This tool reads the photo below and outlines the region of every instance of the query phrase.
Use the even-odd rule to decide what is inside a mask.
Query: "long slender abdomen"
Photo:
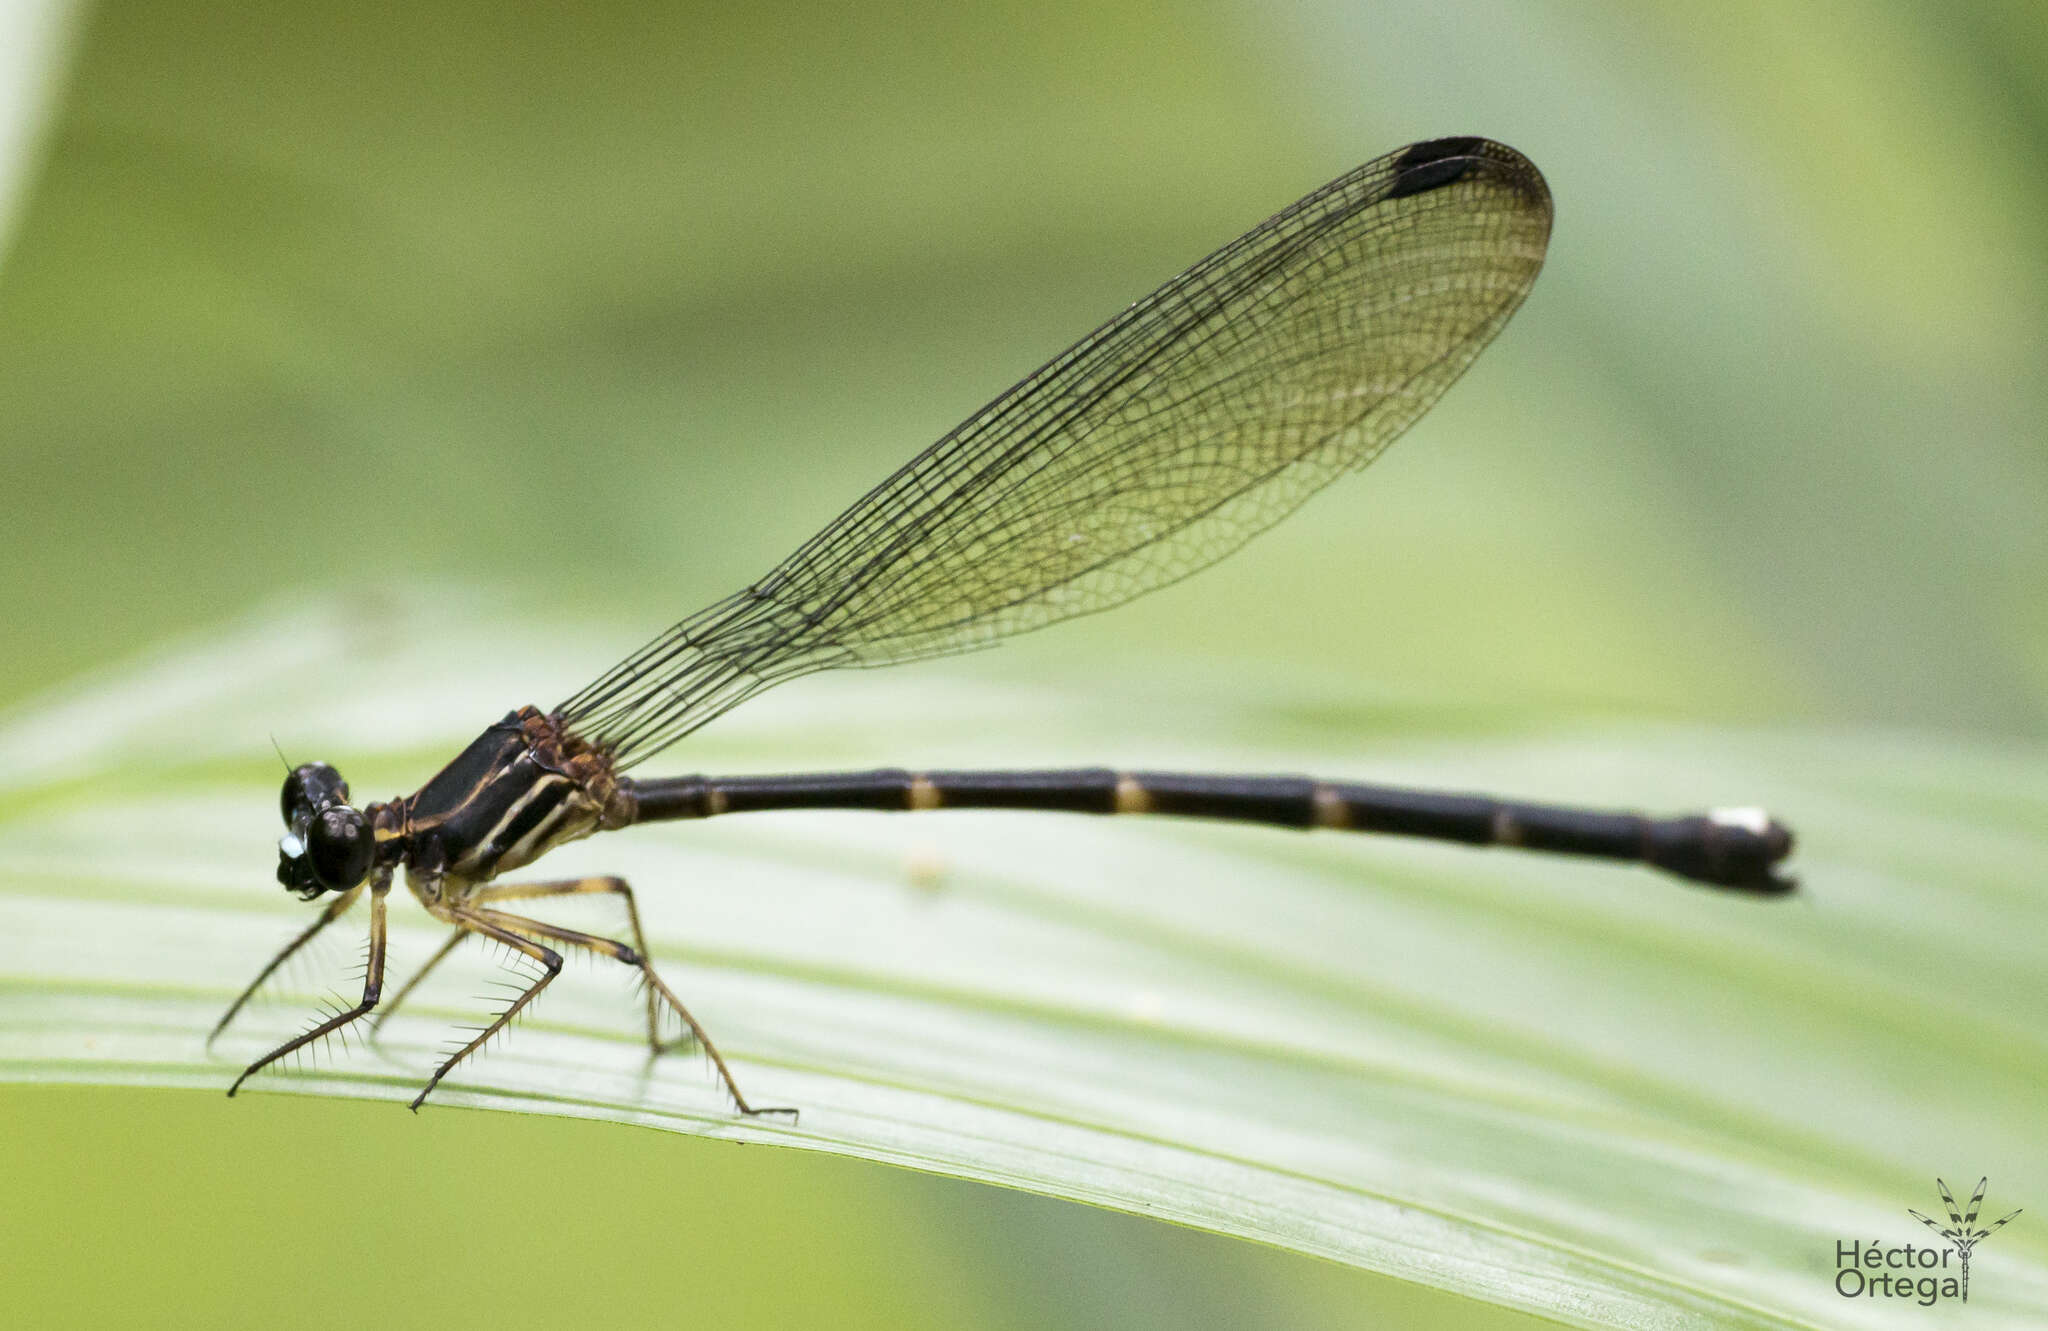
[[[786,809],[858,809],[899,813],[954,809],[1002,809],[1100,814],[1148,814],[1240,821],[1282,827],[1380,833],[1600,857],[1647,864],[1695,881],[1770,893],[1791,887],[1772,868],[1791,851],[1791,833],[1757,810],[1662,818],[1288,776],[1228,776],[1089,768],[1033,771],[910,771],[898,769],[777,776],[691,777],[621,784],[636,806],[634,821],[685,819]]]

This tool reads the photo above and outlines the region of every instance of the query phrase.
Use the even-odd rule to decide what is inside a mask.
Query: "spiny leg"
[[[433,912],[461,929],[500,942],[537,961],[546,971],[474,1038],[442,1063],[409,1106],[416,1111],[445,1076],[507,1025],[522,1010],[561,972],[562,960],[559,954],[490,918],[496,912],[478,912],[459,907],[442,907]],[[501,917],[512,921],[519,917]],[[521,925],[534,923],[520,920]]]
[[[385,1021],[391,1017],[414,989],[469,935],[466,929],[457,928],[442,945],[406,982],[388,1002],[384,1004],[370,1024],[370,1037],[374,1040]]]
[[[474,914],[508,930],[548,939],[608,956],[639,969],[652,995],[657,992],[685,1024],[691,1036],[710,1059],[722,1083],[738,1110],[744,1115],[785,1114],[795,1118],[799,1111],[792,1107],[752,1107],[740,1091],[724,1059],[704,1029],[656,973],[647,954],[635,911],[633,920],[639,951],[616,941],[542,922],[483,908]],[[532,895],[566,895],[578,891],[602,891],[610,889],[550,883],[532,886],[553,889]],[[505,895],[494,899],[516,899],[526,885],[505,885]],[[611,879],[626,891],[630,910],[630,891],[621,880]],[[604,883],[606,879],[581,880]],[[654,1041],[656,1053],[663,1047]]]
[[[315,920],[275,955],[232,1003],[209,1034],[206,1043],[208,1049],[245,1005],[281,965],[329,925],[350,909],[362,891],[361,885],[344,892],[330,901]]]
[[[250,1076],[275,1061],[321,1039],[363,1016],[376,1006],[382,986],[386,949],[386,897],[391,883],[388,870],[371,884],[371,914],[368,957],[362,998],[354,1008],[336,1015],[275,1049],[249,1066],[226,1092],[231,1097]],[[285,951],[286,956],[323,924],[323,919]],[[353,899],[355,893],[351,890],[346,899]]]
[[[632,891],[626,881],[614,875],[521,884],[502,884],[485,887],[470,899],[477,904],[575,895],[608,894],[620,896],[623,900],[638,961],[627,961],[651,975],[648,947]],[[647,1035],[650,1047],[657,1054],[667,1049],[660,1039],[658,1001],[654,987],[650,984],[646,990]]]
[[[643,961],[642,970],[648,984],[656,990],[687,1026],[692,1036],[709,1057],[725,1087],[741,1113],[748,1116],[771,1114],[788,1115],[793,1122],[799,1114],[798,1108],[785,1106],[768,1106],[757,1108],[750,1106],[740,1092],[727,1065],[706,1031],[661,979],[650,964]]]
[[[621,879],[614,877],[596,877],[583,879],[553,880],[530,884],[507,884],[483,888],[468,899],[473,903],[595,893],[613,893],[623,896],[638,952],[644,957],[648,951],[630,887]],[[435,952],[379,1010],[371,1025],[372,1038],[408,997],[456,948],[471,932],[458,926]],[[650,1046],[658,1053],[664,1048],[659,1041],[657,1000],[651,988],[646,995]]]

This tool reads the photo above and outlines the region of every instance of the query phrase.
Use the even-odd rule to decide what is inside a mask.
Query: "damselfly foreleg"
[[[276,954],[232,1003],[209,1034],[206,1044],[209,1048],[245,1005],[281,965],[308,943],[330,924],[348,911],[361,894],[362,889],[360,885],[335,897],[312,923]]]
[[[390,886],[390,876],[386,872],[371,883],[371,916],[368,955],[362,997],[356,1006],[338,1014],[275,1049],[248,1067],[226,1092],[231,1098],[243,1082],[266,1066],[329,1035],[360,1018],[376,1007],[381,991],[386,957],[386,899]],[[272,968],[325,923],[325,918],[299,938],[272,964]],[[352,900],[355,893],[349,892],[346,897]],[[337,901],[345,908],[346,900]]]
[[[435,953],[417,970],[381,1009],[373,1019],[370,1028],[370,1038],[374,1041],[383,1024],[396,1012],[406,999],[428,976],[469,934],[467,930],[457,928]]]

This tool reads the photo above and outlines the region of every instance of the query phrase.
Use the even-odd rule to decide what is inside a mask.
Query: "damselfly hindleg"
[[[604,939],[605,946],[591,948],[642,969],[649,952],[630,886],[622,878],[602,876],[521,884],[500,884],[483,888],[466,899],[472,905],[573,895],[614,894],[623,897],[635,947],[625,950],[638,956],[620,955],[616,945]],[[458,927],[434,954],[408,979],[396,994],[382,1006],[372,1024],[373,1035],[401,1006],[409,996],[471,933]],[[646,991],[647,1038],[651,1049],[657,1054],[672,1046],[665,1046],[659,1038],[659,1009],[655,990],[650,985]]]
[[[630,885],[618,877],[606,876],[528,884],[501,884],[482,889],[470,899],[472,908],[482,903],[588,894],[615,894],[623,897],[636,946],[540,921],[483,908],[474,912],[505,929],[613,958],[640,971],[646,991],[649,1045],[656,1055],[682,1043],[693,1043],[705,1053],[738,1110],[745,1115],[780,1114],[797,1115],[791,1107],[754,1107],[745,1099],[720,1051],[697,1020],[654,969]],[[667,1045],[660,1040],[658,1003],[665,1003],[683,1024],[688,1035]]]

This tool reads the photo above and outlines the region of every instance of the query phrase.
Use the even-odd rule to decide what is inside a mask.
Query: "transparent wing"
[[[986,406],[882,483],[758,582],[669,629],[559,708],[570,727],[630,766],[776,681],[823,668],[886,664],[980,648],[1008,635],[1117,605],[1220,560],[1343,472],[1368,465],[1456,379],[1525,298],[1544,258],[1553,210],[1541,173],[1515,150],[1481,138],[1452,138],[1412,145],[1362,166],[1281,212],[1127,309]]]

